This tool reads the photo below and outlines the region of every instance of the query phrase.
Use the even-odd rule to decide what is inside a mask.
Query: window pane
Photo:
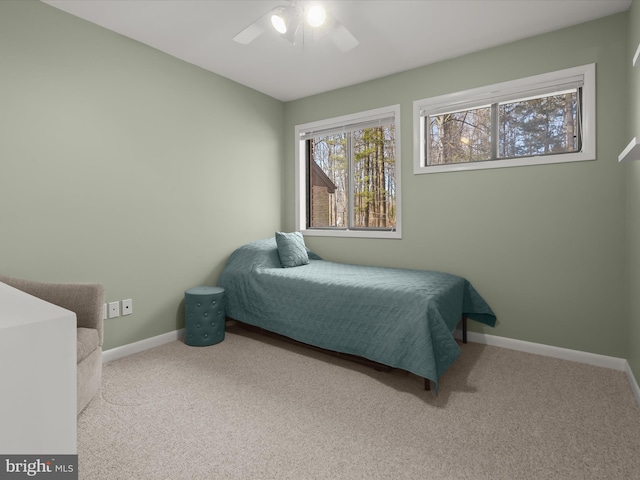
[[[379,228],[390,229],[396,227],[396,210],[395,193],[396,189],[395,162],[395,129],[393,125],[364,129],[353,133],[354,165],[353,171],[354,207],[354,215],[352,228]]]
[[[413,102],[414,138],[414,173],[419,174],[461,171],[596,160],[595,139],[596,124],[595,113],[595,64],[585,65],[418,100]]]
[[[486,160],[491,160],[491,106],[451,113],[429,116],[428,165],[452,164]]]
[[[578,125],[577,110],[578,100],[577,90],[542,97],[499,104],[499,123],[500,127],[499,158],[509,158],[575,152],[580,150],[578,134]]]
[[[390,230],[396,228],[396,180],[395,125],[384,125],[345,133],[315,137],[307,142],[311,152],[310,165],[309,227],[328,227],[358,229],[385,229]]]
[[[311,191],[309,206],[309,226],[314,227],[345,227],[348,223],[348,158],[346,152],[347,134],[334,134],[308,140],[311,151],[310,185]]]

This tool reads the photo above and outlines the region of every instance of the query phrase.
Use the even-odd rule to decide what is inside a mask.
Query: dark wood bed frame
[[[352,361],[373,368],[377,371],[391,371],[392,367],[368,359],[360,356],[337,352],[301,342],[280,334],[252,325],[230,317],[226,317],[226,320],[237,324],[246,330],[259,333],[280,340],[327,354]],[[462,324],[462,343],[467,344],[467,317],[463,316],[460,323]],[[431,391],[431,380],[424,378],[424,390]]]

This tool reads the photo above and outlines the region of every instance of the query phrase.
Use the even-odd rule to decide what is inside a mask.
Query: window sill
[[[514,167],[538,165],[545,165],[595,160],[595,156],[587,152],[578,152],[580,153],[563,154],[529,157],[525,157],[514,159],[489,160],[476,162],[427,166],[420,166],[417,162],[414,165],[414,174],[427,174],[449,172],[471,170],[476,170]]]
[[[354,238],[366,238],[389,239],[401,239],[402,237],[400,231],[375,231],[353,230],[335,230],[313,229],[305,229],[300,231],[305,236],[331,237]]]

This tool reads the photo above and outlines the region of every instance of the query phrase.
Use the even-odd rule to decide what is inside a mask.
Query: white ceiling
[[[328,0],[321,2],[361,43],[355,48],[343,54],[327,37],[313,44],[293,45],[273,32],[266,32],[247,46],[232,41],[235,35],[275,6],[289,4],[285,0],[43,0],[43,2],[205,69],[211,71],[283,101],[292,100],[381,77],[406,70],[624,11],[630,7],[631,0]]]

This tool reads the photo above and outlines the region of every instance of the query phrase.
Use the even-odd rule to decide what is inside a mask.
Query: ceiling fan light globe
[[[326,17],[326,11],[322,6],[318,5],[313,5],[315,6],[310,7],[307,14],[307,21],[310,26],[314,27],[318,27],[324,24]]]
[[[274,28],[281,34],[285,34],[287,31],[287,26],[285,20],[282,16],[277,14],[273,14],[271,17],[271,22]]]

